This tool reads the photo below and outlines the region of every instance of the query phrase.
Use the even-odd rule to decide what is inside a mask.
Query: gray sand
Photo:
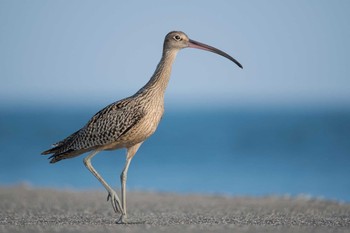
[[[129,192],[128,196],[129,224],[125,225],[115,224],[116,216],[106,198],[106,193],[101,191],[62,191],[32,188],[22,186],[14,187],[0,188],[0,232],[134,232],[280,232],[350,232],[350,205],[327,201],[304,198],[272,197],[256,198],[191,195],[185,195],[142,192]]]

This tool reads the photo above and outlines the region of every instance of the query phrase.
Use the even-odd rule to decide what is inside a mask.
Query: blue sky
[[[166,96],[166,101],[169,105],[200,106],[226,106],[305,105],[350,106],[350,71],[349,66],[350,42],[350,2],[345,0],[329,1],[316,0],[304,1],[159,1],[87,1],[83,0],[63,1],[11,1],[1,0],[0,5],[0,105],[53,105],[88,106],[94,104],[101,106],[105,105],[134,93],[148,81],[160,59],[163,40],[165,35],[171,30],[182,30],[191,38],[218,48],[230,54],[243,64],[244,70],[240,69],[227,59],[204,51],[187,49],[180,52],[173,67],[173,72]]]

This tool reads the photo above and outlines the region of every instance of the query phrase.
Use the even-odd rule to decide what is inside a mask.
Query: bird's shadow
[[[146,221],[132,221],[124,223],[116,222],[117,225],[135,225],[146,224]]]

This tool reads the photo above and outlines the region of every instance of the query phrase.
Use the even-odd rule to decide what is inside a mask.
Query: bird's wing
[[[127,98],[109,105],[94,115],[84,127],[58,143],[54,144],[54,148],[42,153],[45,154],[49,154],[53,153],[53,156],[80,151],[88,150],[89,148],[93,148],[97,146],[105,145],[113,142],[132,128],[144,115],[142,109],[136,107],[132,99]]]
[[[130,130],[132,127],[140,121],[144,115],[142,109],[138,108],[131,99],[125,99],[117,102],[108,106],[97,113],[91,119],[82,130],[79,135],[80,140],[79,141],[87,143],[86,147],[98,146],[108,144],[113,142]]]

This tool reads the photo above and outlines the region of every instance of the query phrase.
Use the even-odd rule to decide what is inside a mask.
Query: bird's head
[[[241,68],[243,68],[241,64],[235,59],[226,53],[218,49],[208,45],[199,42],[191,39],[183,32],[179,31],[172,31],[167,34],[164,41],[164,51],[173,50],[179,50],[185,48],[195,48],[204,50],[212,52],[220,55],[232,61],[236,64]]]

